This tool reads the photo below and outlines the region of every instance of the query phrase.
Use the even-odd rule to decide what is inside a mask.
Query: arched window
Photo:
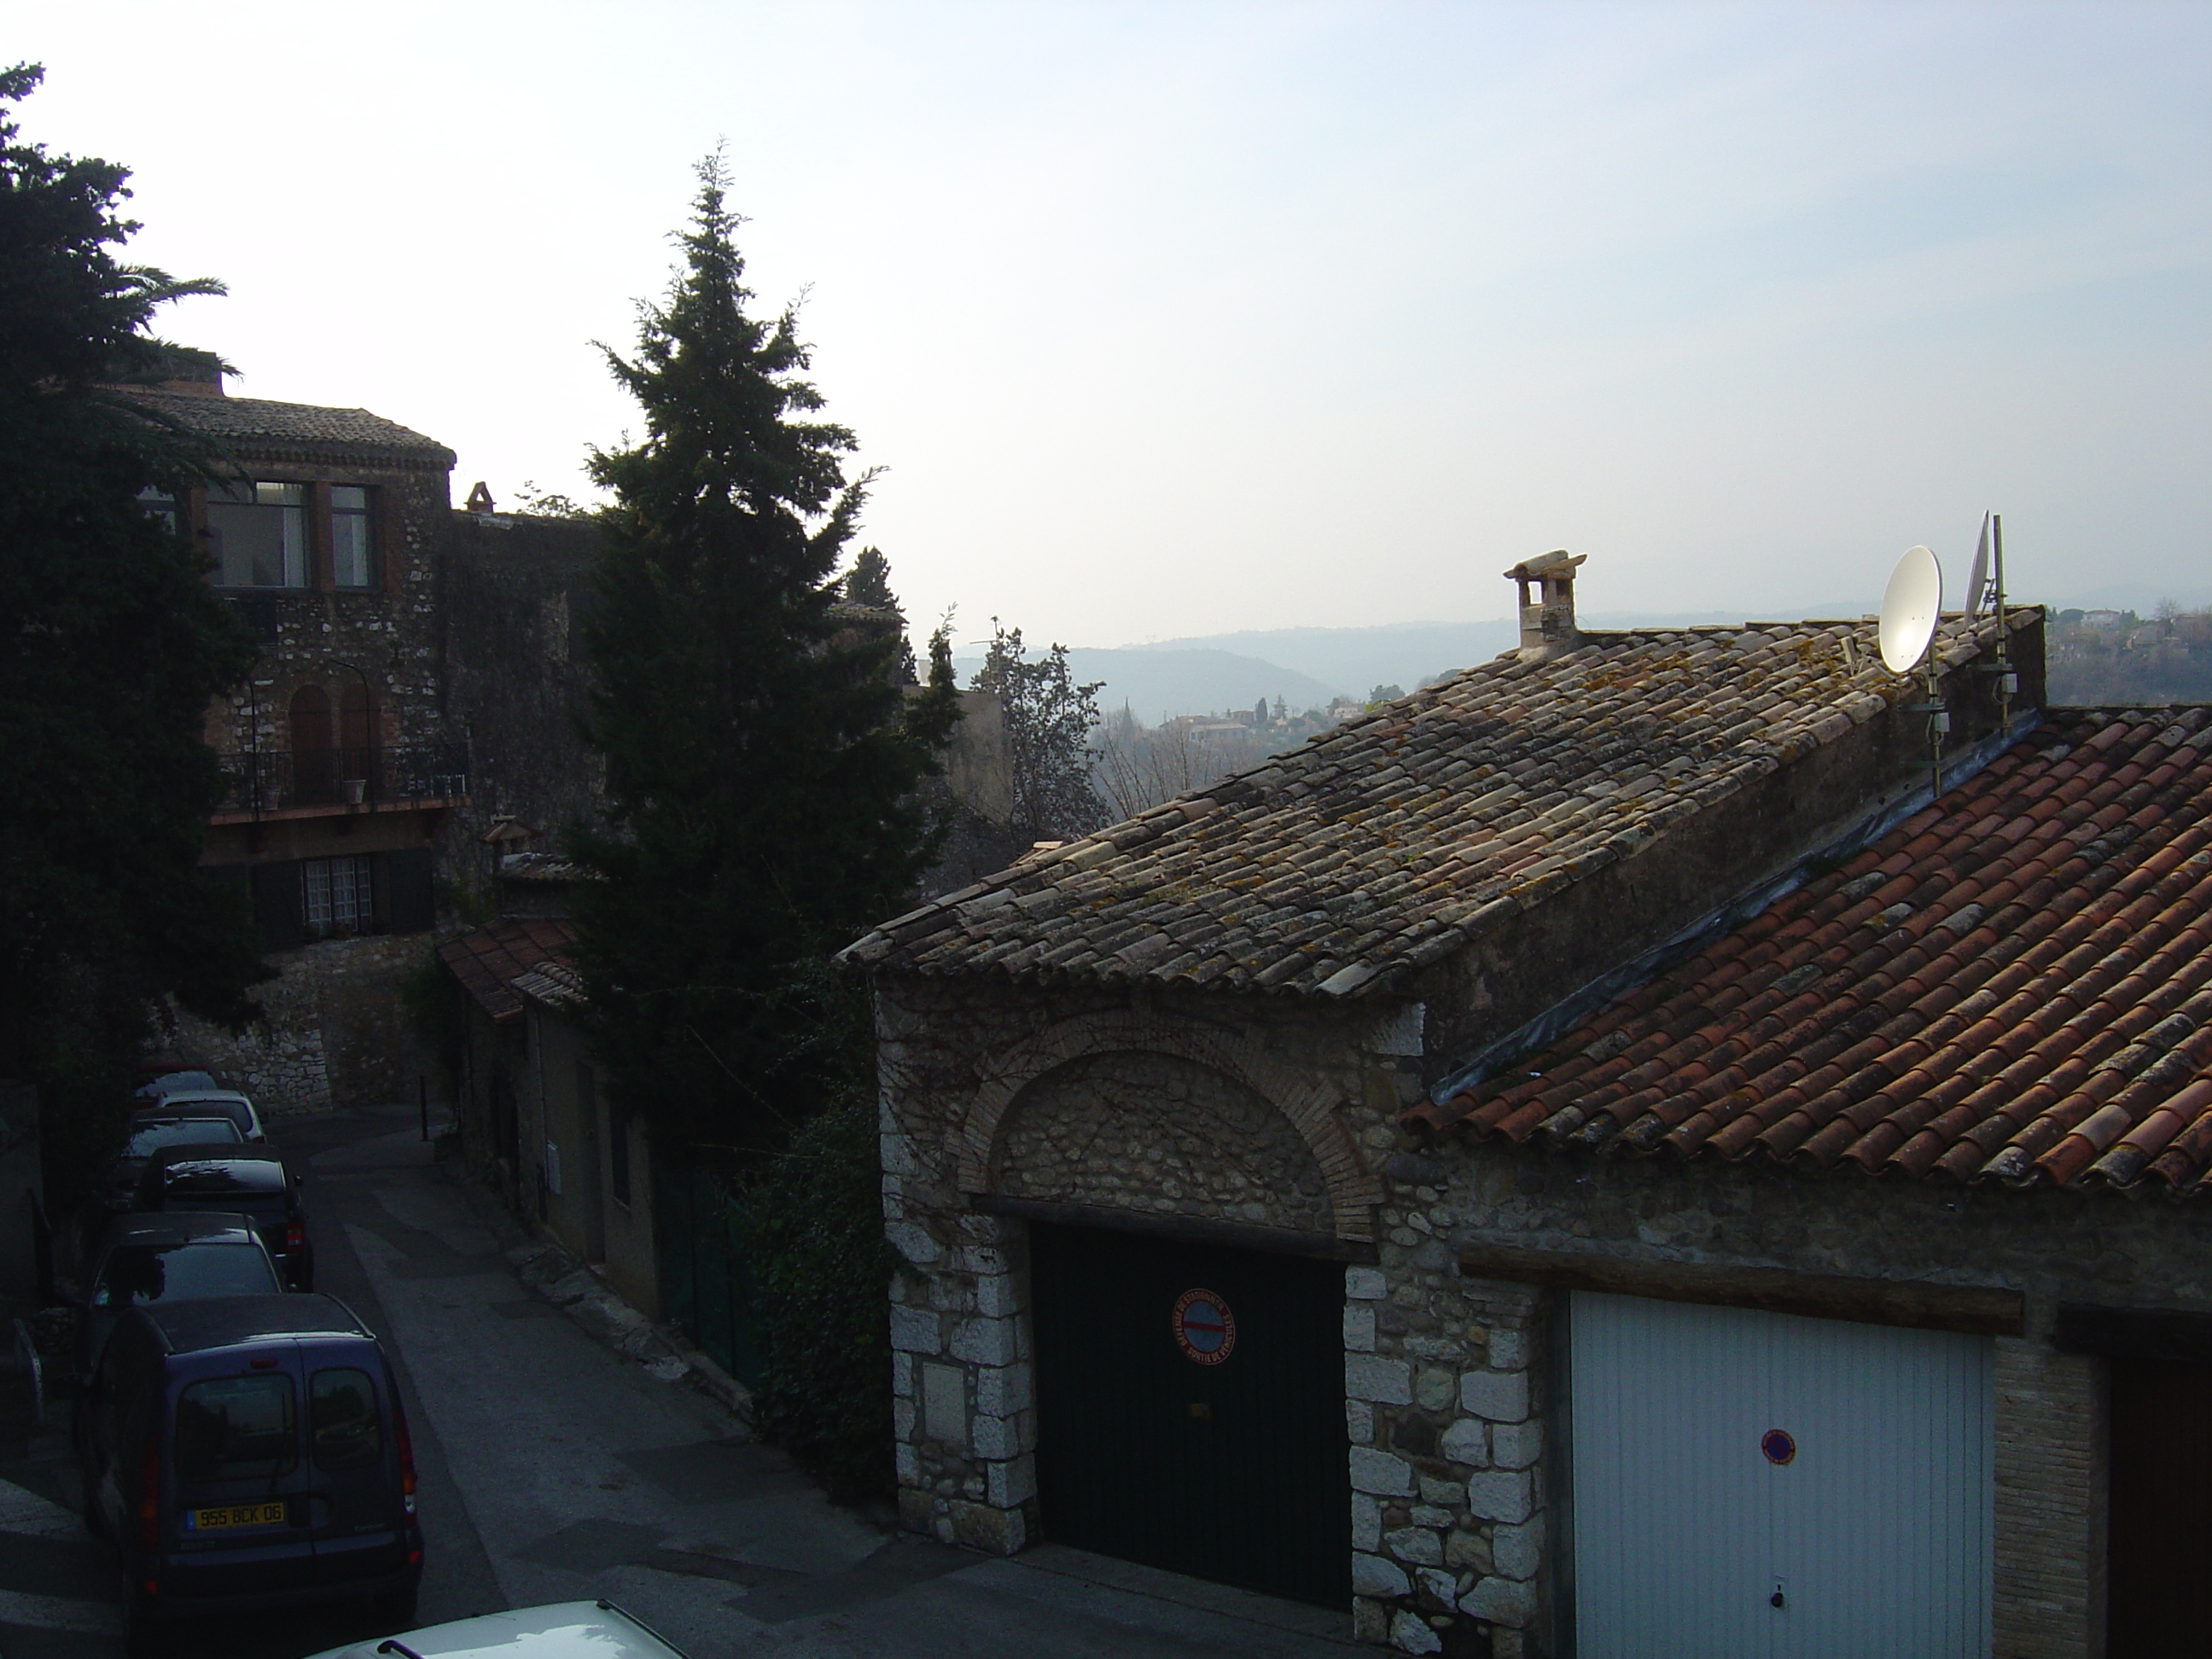
[[[289,702],[289,718],[295,799],[302,804],[325,804],[336,799],[337,781],[331,700],[320,687],[306,686],[295,692]]]

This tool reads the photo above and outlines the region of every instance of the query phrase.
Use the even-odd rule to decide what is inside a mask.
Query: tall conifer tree
[[[823,420],[793,312],[753,316],[719,158],[708,159],[667,300],[642,308],[635,356],[606,353],[613,374],[641,405],[646,434],[635,447],[593,454],[592,476],[614,495],[588,638],[598,680],[585,725],[607,761],[608,832],[577,837],[576,853],[605,879],[586,886],[576,906],[591,1018],[611,1088],[645,1117],[659,1146],[744,1155],[772,1150],[834,1090],[850,1084],[848,990],[826,972],[827,955],[896,907],[927,864],[935,838],[918,789],[958,714],[949,658],[936,665],[927,690],[908,696],[895,683],[899,637],[840,621],[836,571],[868,483],[844,477],[854,435]]]
[[[116,252],[138,228],[121,216],[127,170],[98,159],[60,156],[23,141],[7,109],[37,87],[42,70],[19,64],[0,71],[0,719],[9,774],[0,818],[0,1074],[40,1085],[51,1170],[66,1181],[100,1158],[102,1137],[119,1128],[130,1065],[155,1000],[167,994],[194,1012],[237,1024],[254,1012],[248,988],[265,975],[245,898],[198,868],[205,817],[220,800],[218,763],[202,736],[209,699],[246,677],[254,647],[205,583],[210,561],[169,520],[149,514],[140,492],[206,480],[221,462],[206,447],[147,417],[104,383],[155,375],[169,349],[149,332],[157,308],[177,297],[222,289],[120,261]]]

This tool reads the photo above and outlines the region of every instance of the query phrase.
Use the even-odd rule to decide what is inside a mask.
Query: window
[[[368,491],[362,487],[331,486],[331,537],[333,585],[339,588],[368,588],[373,585],[371,527]]]
[[[158,488],[149,487],[140,491],[137,498],[149,515],[158,520],[173,534],[180,529],[180,520],[176,500],[170,493]]]
[[[208,526],[218,566],[217,579],[222,586],[302,588],[307,586],[304,485],[258,482],[211,485],[208,492]]]
[[[198,1243],[170,1246],[124,1245],[112,1251],[105,1262],[94,1298],[94,1306],[111,1309],[148,1304],[167,1297],[178,1300],[281,1292],[283,1288],[274,1274],[265,1252],[257,1244]]]
[[[368,1373],[352,1368],[317,1370],[310,1383],[310,1433],[314,1466],[325,1471],[349,1471],[376,1467],[381,1456],[380,1431],[374,1384]]]
[[[374,921],[370,859],[364,855],[303,861],[301,866],[305,929],[311,937],[362,932]]]
[[[184,1390],[176,1410],[175,1462],[179,1479],[193,1483],[251,1479],[270,1479],[289,1473],[297,1464],[294,1387],[289,1376],[266,1374],[209,1380],[191,1384]]]

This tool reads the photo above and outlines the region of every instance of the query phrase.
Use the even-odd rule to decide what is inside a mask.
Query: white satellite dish
[[[1936,557],[1925,545],[1915,545],[1900,556],[1886,588],[1879,626],[1880,653],[1886,665],[1893,672],[1906,673],[1919,663],[1933,636],[1942,605],[1942,574]]]
[[[1969,620],[1978,616],[1984,608],[1987,594],[1990,541],[1990,515],[1986,513],[1968,579],[1963,608]]]

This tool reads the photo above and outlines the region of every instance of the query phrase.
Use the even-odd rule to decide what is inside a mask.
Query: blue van
[[[154,1626],[170,1618],[362,1596],[378,1599],[380,1615],[398,1626],[411,1622],[423,1559],[411,1445],[392,1370],[377,1340],[344,1304],[325,1295],[272,1294],[133,1307],[116,1323],[82,1401],[87,1524],[112,1540],[123,1570],[131,1646],[143,1646]]]

